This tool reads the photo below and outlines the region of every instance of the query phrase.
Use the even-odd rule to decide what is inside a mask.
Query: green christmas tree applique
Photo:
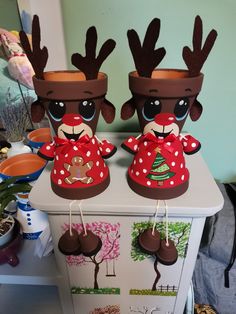
[[[169,172],[170,168],[165,161],[165,158],[158,152],[154,161],[150,172],[146,177],[152,180],[157,181],[158,185],[163,185],[163,181],[168,179],[174,176],[175,174],[175,173],[170,171]]]

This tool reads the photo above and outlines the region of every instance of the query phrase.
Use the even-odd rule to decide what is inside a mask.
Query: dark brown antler
[[[130,49],[132,53],[135,65],[139,76],[147,77],[151,77],[152,72],[162,60],[166,53],[165,49],[163,47],[155,50],[155,45],[159,37],[160,29],[160,20],[156,18],[152,20],[147,29],[143,43],[143,45],[141,45],[139,37],[135,30],[129,30],[127,33]]]
[[[202,49],[202,34],[203,33],[202,26],[202,21],[200,17],[201,16],[196,16],[194,25],[193,36],[193,50],[191,51],[189,47],[185,46],[183,49],[183,58],[189,70],[190,77],[191,76],[196,76],[200,73],[201,69],[207,58],[213,46],[217,36],[217,32],[213,29],[208,35]]]
[[[27,36],[25,32],[24,31],[20,31],[20,36],[21,44],[28,58],[32,65],[35,72],[36,77],[40,79],[44,79],[43,74],[44,69],[46,65],[48,58],[48,51],[46,47],[40,48],[40,43],[41,39],[40,32],[40,28],[39,19],[37,15],[34,15],[32,25],[32,50]]]
[[[72,64],[77,68],[82,71],[85,75],[87,80],[96,79],[100,68],[102,64],[104,61],[113,50],[114,49],[116,44],[114,40],[110,39],[107,40],[102,46],[96,59],[96,55],[97,37],[97,32],[95,27],[93,26],[88,29],[86,35],[86,42],[85,46],[86,54],[84,57],[80,54],[78,53],[74,53],[71,58]]]

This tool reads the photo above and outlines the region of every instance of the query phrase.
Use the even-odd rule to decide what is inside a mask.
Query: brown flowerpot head
[[[162,133],[163,127],[162,123],[158,120],[159,114],[164,113],[176,116],[172,123],[168,126],[168,130],[174,130],[171,132],[178,136],[189,113],[194,121],[200,117],[201,110],[198,103],[196,102],[196,98],[199,93],[200,92],[203,80],[203,75],[202,73],[192,78],[187,70],[169,69],[158,69],[153,71],[150,78],[139,76],[137,71],[131,72],[129,75],[129,86],[133,96],[133,100],[137,113],[141,130],[143,134],[157,132]]]
[[[128,182],[131,189],[142,196],[154,199],[168,199],[177,197],[183,194],[188,188],[189,173],[186,167],[183,153],[190,154],[196,153],[201,147],[200,143],[190,135],[184,137],[179,134],[188,116],[194,121],[200,118],[202,111],[202,105],[198,102],[197,97],[201,89],[203,79],[203,75],[200,71],[214,44],[217,34],[215,30],[210,31],[204,44],[202,44],[202,21],[198,15],[195,20],[193,36],[193,50],[186,46],[183,50],[183,57],[188,69],[156,69],[166,53],[164,48],[154,49],[159,36],[160,28],[160,19],[154,19],[149,25],[142,45],[135,30],[128,30],[128,38],[136,69],[129,74],[129,87],[133,97],[123,105],[121,111],[121,118],[126,120],[132,117],[137,110],[140,127],[142,133],[139,139],[130,138],[121,145],[124,149],[135,154],[133,161],[128,170]]]
[[[64,138],[71,139],[71,135],[73,132],[75,141],[81,136],[87,134],[90,138],[95,134],[98,120],[101,110],[104,111],[104,96],[107,91],[107,78],[106,74],[99,72],[97,79],[87,80],[82,72],[78,71],[56,71],[52,72],[44,72],[44,80],[34,77],[33,80],[36,94],[38,95],[50,121],[56,135],[60,138]]]
[[[32,41],[33,45],[32,50],[25,32],[21,31],[20,34],[21,43],[34,69],[35,73],[33,80],[35,91],[39,99],[32,104],[31,111],[33,122],[40,122],[46,111],[56,135],[60,138],[65,139],[77,139],[85,135],[92,137],[95,133],[100,111],[107,123],[111,123],[115,115],[115,109],[113,105],[104,98],[107,91],[107,75],[98,71],[102,63],[113,50],[115,46],[115,41],[111,39],[107,40],[103,45],[96,58],[97,31],[95,27],[90,27],[87,32],[86,37],[86,54],[83,58],[79,53],[74,53],[71,58],[73,65],[80,70],[74,71],[54,71],[44,72],[48,57],[48,52],[46,47],[40,48],[40,28],[38,16],[34,16],[32,25],[33,35]]]

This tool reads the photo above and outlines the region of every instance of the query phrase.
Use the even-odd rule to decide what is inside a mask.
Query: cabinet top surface
[[[132,134],[118,133],[98,133],[99,138],[105,138],[109,140],[118,147],[116,154],[107,161],[110,171],[111,182],[107,189],[102,193],[94,197],[87,199],[81,201],[81,208],[85,214],[98,215],[151,215],[155,214],[157,201],[140,196],[133,192],[128,185],[126,178],[127,167],[131,164],[133,156],[119,147],[123,140]],[[198,153],[190,156],[185,155],[186,163],[190,173],[189,188],[184,194],[179,197],[172,199],[166,201],[169,211],[169,215],[187,217],[193,217],[210,216],[214,214],[223,207],[223,197],[208,168],[200,154]],[[70,200],[59,197],[52,191],[50,183],[50,174],[53,164],[49,163],[39,178],[35,183],[29,197],[32,207],[48,212],[50,214],[67,214],[69,211]],[[160,201],[159,213],[162,214],[165,212],[164,202]],[[75,202],[72,208],[73,214],[79,214],[79,209]]]

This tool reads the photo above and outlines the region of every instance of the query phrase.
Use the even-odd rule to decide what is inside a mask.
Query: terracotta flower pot
[[[201,72],[197,77],[192,77],[189,75],[189,71],[177,69],[158,69],[153,71],[151,77],[149,78],[139,76],[135,70],[129,74],[129,87],[134,99],[135,106],[136,108],[140,126],[142,133],[145,133],[145,127],[148,123],[144,116],[144,104],[152,101],[156,99],[160,101],[161,105],[160,109],[154,107],[149,109],[150,119],[153,118],[157,114],[164,112],[176,115],[176,113],[180,112],[178,118],[175,122],[178,125],[180,134],[189,112],[191,112],[191,108],[197,96],[201,90],[203,79],[203,75]],[[182,100],[188,100],[188,105],[183,115],[181,117],[181,111],[178,107],[178,103]]]
[[[68,113],[80,114],[85,119],[86,123],[92,130],[91,135],[95,133],[102,103],[104,102],[105,95],[107,91],[107,75],[104,73],[98,73],[98,79],[86,80],[85,75],[79,71],[53,71],[49,72],[44,72],[44,80],[33,77],[33,80],[35,91],[39,98],[44,100],[42,103],[55,133],[58,134],[58,128],[62,123],[62,117]],[[89,101],[91,101],[91,110],[89,111],[87,107],[89,107]],[[82,101],[88,101],[87,105],[83,106]]]

